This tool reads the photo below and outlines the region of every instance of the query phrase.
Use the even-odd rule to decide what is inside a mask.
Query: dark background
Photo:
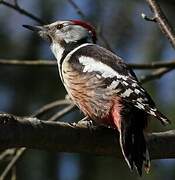
[[[141,17],[141,13],[143,12],[151,16],[152,14],[144,0],[112,0],[108,1],[94,0],[76,0],[76,2],[86,16],[87,19],[94,24],[97,29],[102,28],[103,34],[106,38],[114,51],[128,62],[136,63],[143,63],[155,61],[167,61],[174,59],[175,53],[170,44],[161,32],[156,23],[144,21]],[[96,156],[84,154],[53,153],[44,151],[28,150],[17,164],[17,180],[91,180],[136,179],[140,178],[134,173],[131,174],[123,158],[120,160],[113,157]],[[20,67],[0,65],[0,111],[11,113],[22,116],[31,114],[45,104],[64,97],[66,93],[62,85],[58,76],[57,68],[51,67]],[[48,44],[44,42],[38,37],[29,31],[23,28],[21,24],[36,24],[38,23],[19,13],[0,4],[0,59],[34,60],[39,59],[54,59]],[[19,5],[49,23],[59,20],[72,19],[80,19],[80,17],[67,0],[33,0],[29,1],[19,0]],[[175,114],[175,104],[174,100],[175,84],[174,78],[175,72],[171,71],[160,79],[144,84],[144,85],[162,111],[173,121]],[[143,175],[143,180],[163,179],[171,180],[175,179],[175,160],[158,160],[152,162],[151,174]],[[175,25],[174,16],[175,18],[175,2],[170,0],[165,2],[161,1],[161,6],[173,26]],[[151,123],[149,130],[154,131],[167,130],[156,121]],[[138,78],[149,73],[149,71],[136,71]],[[67,119],[74,121],[78,120],[78,116],[70,114]],[[0,166],[2,172],[5,165],[1,163]],[[174,128],[174,123],[167,128]],[[99,44],[104,45],[100,40]]]

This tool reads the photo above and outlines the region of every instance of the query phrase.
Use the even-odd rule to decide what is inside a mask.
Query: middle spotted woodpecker
[[[71,20],[69,21],[57,21],[51,24],[42,26],[34,26],[24,25],[24,27],[37,32],[41,37],[49,41],[51,45],[51,49],[56,58],[58,63],[59,73],[62,81],[69,95],[77,106],[78,106],[83,113],[98,124],[113,128],[118,130],[120,135],[119,140],[123,155],[127,163],[132,171],[134,166],[135,166],[139,174],[142,175],[142,167],[144,164],[145,170],[149,170],[150,164],[149,155],[143,131],[147,125],[147,119],[148,115],[154,116],[164,124],[170,123],[169,121],[156,107],[150,96],[140,84],[131,68],[118,56],[106,49],[95,44],[96,42],[96,35],[95,30],[89,23],[78,20]]]

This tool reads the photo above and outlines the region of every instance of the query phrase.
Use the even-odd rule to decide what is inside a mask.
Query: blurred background
[[[112,0],[108,1],[94,0],[75,0],[74,2],[79,6],[86,17],[103,35],[109,43],[112,50],[123,58],[129,63],[144,63],[173,60],[175,56],[175,52],[168,41],[162,34],[156,23],[146,21],[141,18],[142,11],[149,16],[152,15],[145,0]],[[16,168],[17,180],[102,180],[131,179],[139,179],[135,172],[131,174],[124,159],[117,159],[114,157],[107,157],[84,154],[56,153],[34,150],[28,150],[18,162]],[[22,116],[25,115],[30,115],[35,111],[47,103],[64,98],[66,94],[65,90],[60,81],[56,67],[37,67],[0,65],[0,111],[11,113]],[[30,24],[35,25],[39,23],[1,4],[0,5],[0,59],[6,59],[7,61],[12,59],[25,60],[48,59],[54,59],[48,44],[32,33],[22,27],[22,24]],[[20,6],[33,14],[50,23],[57,20],[74,19],[81,19],[68,0],[32,0],[28,1],[20,0],[18,2]],[[175,71],[171,71],[160,79],[149,82],[144,85],[162,111],[173,121],[175,118],[175,100],[174,96],[175,90]],[[175,160],[157,160],[152,162],[152,166],[150,174],[146,175],[144,174],[142,179],[147,180],[160,179],[175,180]],[[172,26],[175,26],[175,0],[160,1],[160,3]],[[166,129],[160,125],[158,121],[150,123],[149,131],[161,131]],[[79,112],[77,111],[61,119],[65,121],[69,120],[76,121],[79,119]],[[139,71],[135,71],[139,78],[151,72],[149,71]],[[0,163],[0,171],[2,172],[7,162]],[[175,128],[174,122],[167,128],[171,129]],[[98,40],[100,45],[105,46],[105,42]],[[13,4],[12,0],[6,1]]]

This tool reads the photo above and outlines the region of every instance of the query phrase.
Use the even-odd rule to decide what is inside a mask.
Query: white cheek
[[[63,55],[64,49],[59,43],[54,43],[51,45],[51,49],[57,60],[58,66],[60,66],[60,61]]]

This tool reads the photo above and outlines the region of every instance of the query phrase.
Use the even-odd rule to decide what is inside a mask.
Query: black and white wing
[[[70,58],[74,61],[74,65],[80,72],[80,70],[84,73],[94,73],[105,82],[107,88],[111,89],[116,91],[117,96],[121,96],[123,100],[128,102],[137,108],[144,111],[149,114],[156,117],[158,119],[164,124],[166,124],[170,122],[167,117],[162,114],[156,107],[155,104],[149,95],[144,89],[138,81],[134,73],[121,58],[109,51],[97,45],[91,44],[86,44],[74,50],[74,52],[70,55],[74,58]]]

